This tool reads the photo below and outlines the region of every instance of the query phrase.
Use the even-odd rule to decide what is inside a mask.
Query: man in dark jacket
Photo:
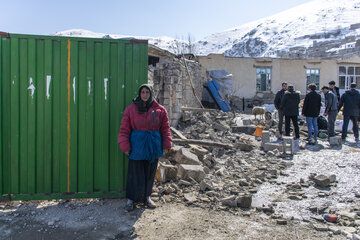
[[[285,116],[285,134],[286,136],[290,136],[290,120],[292,120],[295,132],[295,139],[299,139],[300,137],[299,133],[298,118],[299,110],[300,94],[298,91],[294,92],[294,87],[291,85],[289,85],[287,90],[284,95],[282,99],[280,108],[281,110]]]
[[[314,127],[314,137],[315,143],[317,140],[318,130],[317,119],[319,115],[321,106],[321,96],[316,91],[316,85],[313,83],[308,85],[308,87],[310,91],[305,97],[304,104],[302,109],[302,113],[306,118],[307,125],[308,129],[308,136],[307,138],[310,142],[310,140],[312,136],[312,131]]]
[[[283,120],[284,116],[283,113],[280,109],[281,103],[281,101],[287,88],[287,84],[288,83],[284,82],[282,84],[282,89],[278,91],[275,97],[274,102],[275,107],[278,111],[279,120],[278,125],[278,129],[281,139],[282,131]]]
[[[331,91],[336,95],[338,102],[340,101],[340,97],[339,88],[335,86],[335,81],[331,81],[327,84],[329,84],[329,90]]]
[[[321,89],[325,97],[325,109],[324,116],[327,116],[328,118],[328,136],[329,138],[336,135],[334,130],[336,117],[337,115],[337,105],[338,105],[336,96],[333,92],[329,90],[329,87],[325,86],[323,86],[322,89]]]
[[[360,95],[358,91],[356,89],[356,83],[351,83],[350,88],[350,90],[346,91],[341,97],[338,109],[339,111],[343,105],[344,106],[343,111],[343,119],[342,136],[342,140],[345,141],[346,139],[349,120],[351,120],[353,124],[353,131],[356,143],[357,142],[359,141],[359,134],[358,121],[360,110]]]

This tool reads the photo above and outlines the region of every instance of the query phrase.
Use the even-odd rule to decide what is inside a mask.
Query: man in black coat
[[[342,136],[342,140],[345,141],[346,139],[349,120],[351,120],[353,124],[353,131],[356,143],[357,142],[359,141],[359,134],[358,121],[360,110],[360,95],[358,91],[356,89],[356,83],[351,83],[350,88],[350,90],[346,91],[341,97],[340,102],[338,108],[339,111],[343,105],[344,106],[343,111],[343,119]]]
[[[308,87],[310,91],[305,97],[304,104],[302,110],[302,115],[306,117],[306,119],[308,130],[308,135],[307,139],[310,140],[312,136],[312,131],[314,128],[314,137],[315,143],[317,140],[318,130],[317,119],[319,115],[321,106],[321,96],[316,91],[316,86],[313,82],[312,83],[308,85]]]
[[[282,99],[287,88],[287,84],[288,83],[284,82],[282,84],[282,89],[278,91],[275,97],[274,102],[275,107],[278,111],[279,120],[278,125],[278,129],[281,139],[282,131],[283,133],[282,128],[284,116],[283,113],[280,109]]]
[[[336,95],[338,102],[340,101],[340,97],[339,88],[335,86],[335,81],[331,81],[327,84],[329,84],[329,90],[331,91]]]
[[[285,116],[285,134],[286,136],[290,136],[290,120],[292,120],[295,132],[295,139],[299,139],[300,138],[299,131],[298,120],[299,108],[300,96],[300,92],[296,91],[295,93],[293,85],[289,85],[287,90],[284,95],[282,99],[280,108],[283,113]]]

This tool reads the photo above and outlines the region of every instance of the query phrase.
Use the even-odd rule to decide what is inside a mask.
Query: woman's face
[[[150,90],[148,88],[144,87],[141,89],[140,96],[142,101],[147,102],[145,101],[149,100],[150,96]]]

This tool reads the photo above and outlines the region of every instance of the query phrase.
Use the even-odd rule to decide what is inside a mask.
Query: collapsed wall
[[[198,98],[201,102],[201,98],[203,89],[203,84],[207,81],[205,69],[199,64],[201,63],[191,60],[184,59],[181,57],[177,57],[174,55],[169,54],[166,56],[159,57],[159,62],[156,63],[155,66],[151,65],[149,67],[148,81],[153,84],[155,97],[167,110],[171,126],[176,126],[182,114],[181,107],[201,107],[193,92],[190,80],[191,77],[193,87]],[[188,69],[187,72],[185,65],[185,61]]]

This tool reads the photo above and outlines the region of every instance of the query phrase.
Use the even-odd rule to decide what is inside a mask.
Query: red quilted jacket
[[[118,143],[120,147],[123,152],[127,152],[131,150],[130,141],[130,134],[132,130],[159,130],[162,136],[163,149],[170,149],[172,144],[172,139],[170,129],[169,122],[166,109],[154,100],[153,101],[152,105],[146,113],[139,114],[135,103],[133,103],[125,109],[121,124],[120,131],[118,135]]]

